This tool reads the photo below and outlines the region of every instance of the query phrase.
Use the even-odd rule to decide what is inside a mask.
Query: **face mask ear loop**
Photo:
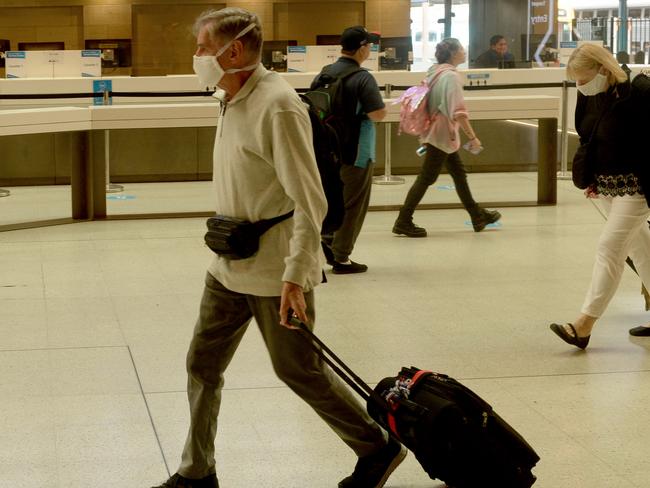
[[[246,34],[251,30],[256,27],[256,23],[251,23],[245,28],[241,31],[232,39],[227,43],[215,54],[215,58],[218,63],[218,58],[231,46],[234,41],[242,37]],[[252,67],[250,66],[239,70],[248,70]],[[230,73],[233,71],[225,70],[226,73]]]

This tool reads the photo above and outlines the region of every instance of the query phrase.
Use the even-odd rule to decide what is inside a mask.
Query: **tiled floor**
[[[602,226],[602,216],[567,181],[560,181],[557,207],[504,208],[501,226],[475,234],[462,210],[419,211],[415,221],[429,230],[429,238],[414,240],[394,236],[389,232],[396,212],[369,212],[353,258],[370,266],[369,273],[351,276],[328,275],[329,283],[317,289],[318,333],[371,384],[411,364],[448,373],[474,389],[526,437],[541,455],[535,488],[647,488],[650,484],[650,424],[646,416],[650,398],[650,339],[631,339],[626,330],[648,321],[637,276],[627,270],[617,294],[596,329],[585,353],[561,343],[548,329],[549,322],[573,320],[588,285],[596,240]],[[209,252],[202,244],[203,219],[94,222],[0,233],[0,487],[29,488],[147,487],[166,478],[177,467],[188,423],[185,389],[184,357],[196,315]],[[217,462],[222,488],[331,488],[353,468],[354,456],[327,427],[274,376],[258,330],[250,328],[227,374],[217,445]],[[179,210],[173,203],[209,204],[209,184],[171,186],[143,187],[135,200],[111,201],[111,205],[140,202],[140,209]],[[534,199],[534,175],[471,175],[472,189],[480,201]],[[39,188],[42,201],[19,200],[24,189],[12,188],[14,195],[0,200],[0,224],[41,214],[42,208],[69,210],[62,194]],[[443,484],[429,480],[411,455],[385,485],[392,488],[439,488]],[[375,187],[373,202],[400,201],[407,187]],[[455,201],[455,192],[443,188],[431,190],[427,201]],[[484,488],[498,488],[486,480]],[[436,186],[449,185],[444,178]]]

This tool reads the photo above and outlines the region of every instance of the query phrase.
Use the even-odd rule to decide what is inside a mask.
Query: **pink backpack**
[[[427,104],[428,96],[433,86],[439,77],[447,69],[439,69],[429,82],[426,78],[419,84],[408,89],[403,93],[395,103],[401,103],[400,114],[400,122],[398,134],[405,133],[416,136],[423,136],[429,129],[434,118],[435,120],[435,114],[429,114]]]

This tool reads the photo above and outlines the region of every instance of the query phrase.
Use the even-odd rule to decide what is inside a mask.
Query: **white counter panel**
[[[218,103],[216,101],[205,103],[163,104],[130,105],[112,106],[95,106],[89,107],[93,129],[157,128],[180,127],[215,127],[219,108]]]
[[[13,110],[0,110],[0,136],[60,132],[91,130],[90,113],[89,108],[67,107],[57,107],[55,108],[25,109]]]

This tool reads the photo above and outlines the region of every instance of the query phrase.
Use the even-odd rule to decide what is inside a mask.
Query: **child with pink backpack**
[[[393,233],[410,237],[426,237],[427,231],[413,223],[413,213],[430,185],[436,181],[444,165],[452,177],[457,193],[470,216],[474,231],[479,232],[488,225],[497,221],[502,217],[499,212],[481,208],[474,200],[468,185],[466,171],[459,154],[460,145],[459,128],[463,130],[469,140],[464,147],[469,151],[477,155],[482,149],[481,142],[476,136],[471,126],[463,95],[463,83],[455,68],[466,61],[465,50],[457,39],[450,38],[442,41],[436,47],[436,58],[439,64],[435,65],[430,69],[427,77],[420,85],[410,88],[400,97],[401,111],[400,131],[417,136],[422,144],[421,148],[425,157],[421,171],[409,191],[392,230]]]

